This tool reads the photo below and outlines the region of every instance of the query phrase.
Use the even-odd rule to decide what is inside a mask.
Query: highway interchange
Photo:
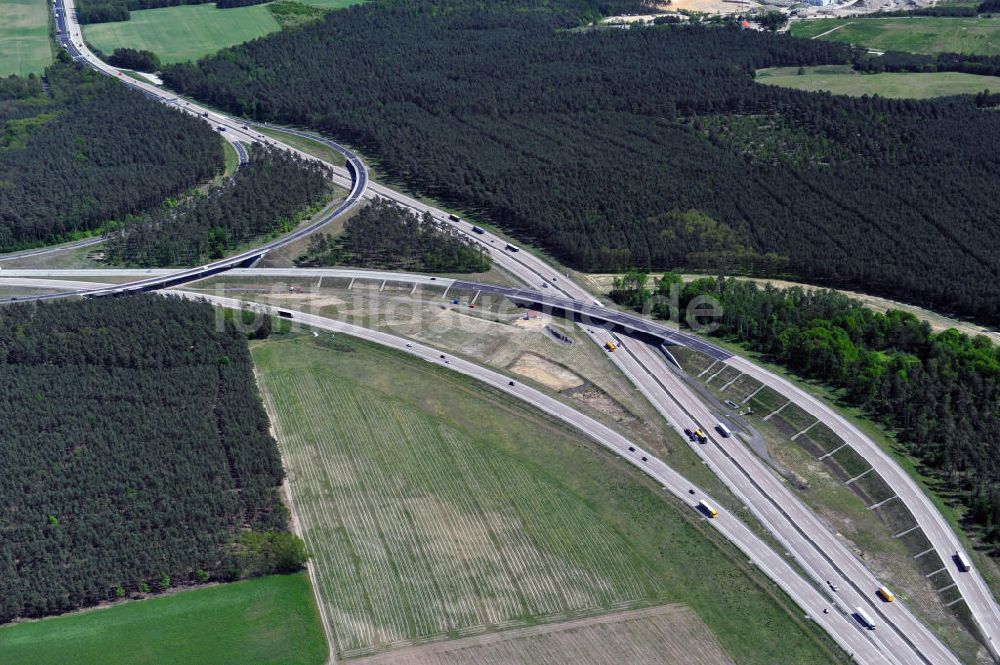
[[[799,571],[725,510],[709,522],[738,547],[860,663],[959,663],[957,657],[902,602],[884,603],[873,593],[878,586],[892,580],[877,580],[858,558],[783,484],[782,480],[736,437],[722,437],[713,430],[721,415],[672,368],[660,347],[663,342],[688,346],[759,380],[789,398],[824,423],[868,461],[906,505],[946,565],[995,659],[1000,660],[994,643],[1000,639],[1000,609],[978,571],[959,572],[951,556],[963,549],[955,533],[914,481],[879,446],[831,408],[789,382],[694,335],[688,335],[637,316],[604,307],[593,295],[528,251],[511,252],[506,240],[488,231],[474,232],[468,223],[451,220],[445,212],[369,180],[364,163],[347,148],[308,133],[283,129],[327,144],[345,156],[348,169],[330,165],[334,181],[349,187],[349,197],[321,219],[273,242],[212,264],[178,271],[155,271],[122,285],[48,281],[37,271],[2,271],[3,283],[13,285],[67,289],[52,298],[71,293],[92,296],[174,287],[241,266],[251,265],[267,252],[312,233],[365,198],[382,195],[420,212],[430,212],[439,223],[452,225],[486,248],[496,264],[528,287],[519,289],[441,279],[435,283],[462,291],[488,291],[508,298],[513,302],[576,318],[589,338],[601,345],[612,335],[623,347],[608,356],[675,429],[700,428],[709,437],[706,445],[691,444],[696,452],[794,558]],[[641,469],[690,507],[707,496],[675,471],[616,432],[549,395],[519,383],[511,387],[508,377],[462,358],[449,358],[448,368],[473,377],[562,420]],[[181,99],[153,85],[131,79],[97,59],[79,40],[72,0],[59,0],[58,37],[73,57],[158,99],[227,129],[221,134],[232,143],[265,141],[301,154],[298,150],[255,132],[251,125]],[[440,351],[399,337],[296,311],[295,320],[313,327],[350,334],[439,363]],[[862,606],[877,622],[876,630],[866,630],[851,613]],[[242,301],[198,294],[219,306],[242,307]],[[396,282],[430,277],[393,275]],[[840,586],[835,593],[827,583],[829,579]],[[48,271],[48,277],[62,276],[58,271]]]

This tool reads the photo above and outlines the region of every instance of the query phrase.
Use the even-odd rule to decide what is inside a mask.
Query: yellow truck
[[[615,351],[617,347],[616,346],[613,341],[609,340],[607,340],[604,345],[609,352],[611,352]]]
[[[877,595],[878,595],[886,602],[893,602],[895,596],[885,586],[881,586],[877,591]]]

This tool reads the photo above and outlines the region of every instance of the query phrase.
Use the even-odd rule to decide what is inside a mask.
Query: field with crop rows
[[[341,654],[351,655],[425,639],[523,623],[526,617],[552,618],[632,603],[649,595],[649,576],[631,560],[626,543],[595,520],[586,505],[512,460],[494,453],[463,432],[419,414],[379,394],[313,376],[288,373],[265,376],[271,407],[281,415],[282,438],[309,550],[314,553],[320,585]]]
[[[252,345],[258,375],[286,465],[298,524],[310,550],[323,614],[342,659],[386,653],[390,657],[414,645],[497,634],[497,630],[553,624],[671,602],[688,605],[712,631],[725,652],[750,665],[770,665],[787,657],[800,664],[838,661],[836,650],[784,597],[689,508],[672,499],[630,467],[530,409],[438,366],[343,336],[323,332],[316,339],[309,335],[278,335]]]

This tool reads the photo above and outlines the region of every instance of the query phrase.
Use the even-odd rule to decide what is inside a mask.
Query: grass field
[[[713,631],[725,650],[743,663],[828,662],[837,658],[811,624],[799,621],[800,610],[781,605],[788,602],[752,569],[725,544],[711,546],[717,537],[690,511],[664,499],[661,491],[628,468],[544,418],[443,369],[345,337],[322,333],[318,339],[300,335],[253,344],[254,359],[283,453],[303,533],[314,559],[319,592],[340,653],[357,655],[399,648],[430,639],[455,638],[668,601],[687,604]]]
[[[1000,18],[932,17],[896,17],[890,18],[868,18],[824,19],[794,22],[790,26],[790,31],[793,36],[845,42],[882,51],[893,50],[930,54],[949,52],[990,55],[1000,54]]]
[[[185,5],[156,9],[133,11],[129,21],[88,25],[83,26],[84,36],[88,43],[109,55],[116,47],[128,47],[153,51],[166,63],[195,60],[229,46],[252,40],[278,30],[279,26],[266,5],[260,5],[220,10],[213,4]]]
[[[160,56],[162,62],[171,63],[195,60],[227,47],[245,42],[279,30],[280,26],[266,4],[220,10],[213,4],[198,5],[185,5],[156,9],[132,11],[130,21],[89,25],[83,26],[84,36],[90,45],[110,54],[116,47],[128,47],[153,51]],[[306,0],[302,3],[325,9],[339,9],[358,3],[363,0]]]
[[[5,77],[11,74],[24,75],[31,73],[41,74],[52,61],[52,54],[48,35],[49,15],[46,0],[0,0],[0,75]]]
[[[0,628],[0,662],[7,665],[106,665],[111,662],[122,665],[321,665],[326,661],[327,647],[306,574],[262,578],[214,587],[181,592],[168,596],[120,604],[113,607]]]
[[[964,94],[975,94],[987,89],[1000,91],[1000,77],[984,76],[955,72],[917,73],[892,73],[864,74],[854,71],[848,65],[807,67],[804,74],[798,76],[796,67],[781,67],[757,70],[756,81],[763,84],[780,86],[810,91],[828,91],[832,93],[851,96],[874,95],[890,98],[910,98],[919,99]]]

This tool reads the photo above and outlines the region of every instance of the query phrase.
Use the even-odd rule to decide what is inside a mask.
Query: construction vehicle
[[[893,602],[895,596],[885,586],[881,586],[877,591],[877,595],[878,595],[886,602]]]
[[[613,341],[609,340],[607,340],[604,345],[606,349],[610,352],[614,352],[617,348]]]
[[[870,630],[874,630],[876,625],[874,621],[860,606],[855,609],[855,616],[864,626]]]
[[[961,572],[969,572],[971,569],[971,564],[965,555],[960,551],[956,551],[954,555],[954,559],[958,567]]]
[[[717,516],[718,512],[716,509],[704,501],[702,499],[697,505],[698,509],[709,517],[714,518]]]

